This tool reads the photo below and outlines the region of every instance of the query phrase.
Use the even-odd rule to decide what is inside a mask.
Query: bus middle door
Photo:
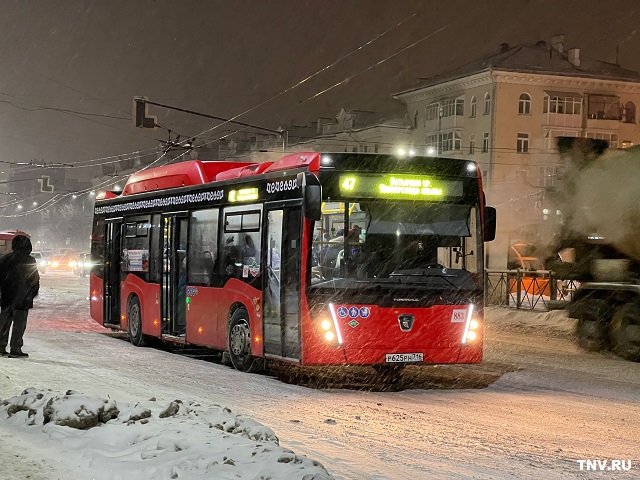
[[[263,279],[263,305],[264,351],[267,355],[296,360],[300,360],[300,273],[301,251],[301,206],[270,210],[266,214],[266,251],[264,255],[266,267]]]
[[[161,331],[161,336],[185,337],[186,329],[186,316],[187,246],[188,220],[186,212],[176,214],[162,216],[162,264],[161,287],[161,303],[160,307],[162,320]]]

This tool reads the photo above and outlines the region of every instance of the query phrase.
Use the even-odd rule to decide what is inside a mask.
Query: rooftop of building
[[[434,77],[420,79],[417,85],[394,95],[397,96],[413,92],[421,89],[484,72],[495,71],[502,71],[524,73],[530,73],[635,82],[640,82],[640,73],[632,70],[627,69],[618,64],[593,59],[582,54],[579,49],[564,49],[564,35],[555,35],[550,42],[541,40],[533,44],[523,44],[514,46],[504,43],[500,45],[498,50],[470,62],[458,68]]]

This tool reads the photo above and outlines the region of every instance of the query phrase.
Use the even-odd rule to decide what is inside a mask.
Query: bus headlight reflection
[[[475,341],[478,337],[478,333],[477,331],[480,325],[477,315],[477,312],[474,316],[474,305],[469,305],[469,309],[467,313],[467,317],[464,331],[462,339],[462,344],[464,345]]]
[[[333,346],[342,346],[342,338],[340,330],[335,311],[335,308],[333,304],[329,304],[328,307],[331,316],[329,317],[325,315],[315,320],[318,330],[318,334],[324,342]]]

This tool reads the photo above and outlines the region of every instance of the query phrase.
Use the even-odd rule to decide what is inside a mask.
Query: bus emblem
[[[360,317],[364,318],[368,318],[370,314],[370,310],[369,308],[365,306],[366,307],[361,307],[359,310]]]
[[[411,331],[412,327],[413,327],[415,318],[414,315],[410,314],[402,314],[398,316],[398,319],[400,328],[403,332],[407,332]]]
[[[353,320],[352,320],[347,324],[353,328],[355,328],[359,325],[359,321],[358,323],[355,319]]]
[[[359,313],[359,311],[357,307],[353,306],[350,308],[349,309],[349,317],[354,318],[354,319],[358,317]]]
[[[345,306],[341,306],[337,309],[337,313],[340,318],[344,318],[348,316],[348,311],[346,307]]]

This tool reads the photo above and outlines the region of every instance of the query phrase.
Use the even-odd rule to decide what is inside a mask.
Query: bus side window
[[[235,278],[258,288],[260,287],[261,235],[261,212],[253,206],[247,206],[245,210],[239,210],[237,206],[225,209],[224,228],[221,236],[222,248],[221,257],[223,283],[231,278]]]
[[[218,209],[208,209],[195,211],[191,213],[188,255],[189,255],[189,276],[188,283],[192,285],[215,286],[219,286],[219,284],[215,270],[215,264],[218,247],[217,243],[218,233],[218,221],[219,213]]]

